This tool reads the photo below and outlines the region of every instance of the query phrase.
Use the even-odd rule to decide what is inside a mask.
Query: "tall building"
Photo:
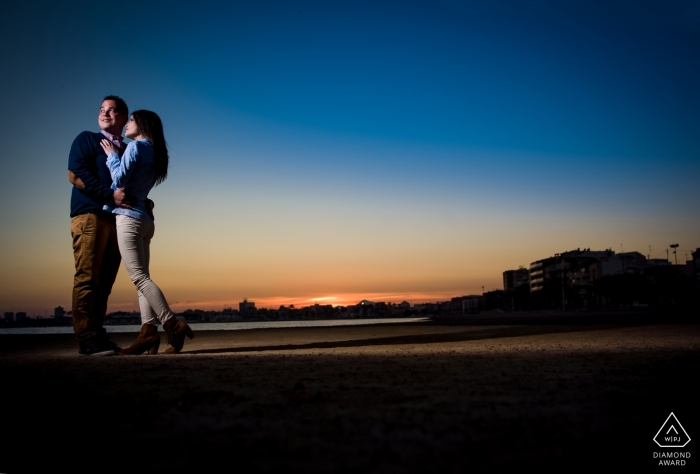
[[[254,302],[248,302],[246,298],[244,301],[239,303],[239,310],[241,313],[254,312],[256,311],[255,304]]]
[[[571,280],[573,284],[586,284],[602,276],[615,273],[611,266],[623,268],[622,260],[609,261],[610,256],[615,256],[615,252],[609,249],[604,251],[594,251],[579,248],[544,259],[533,262],[530,266],[531,291],[538,291],[543,288],[545,280],[567,278]]]
[[[532,263],[530,267],[530,281],[531,291],[537,291],[542,289],[545,280],[560,279],[564,278],[573,286],[585,286],[602,277],[627,273],[639,273],[649,265],[645,256],[638,252],[627,252],[617,254],[610,249],[602,251],[592,251],[588,249],[577,249],[569,251],[541,260]]]
[[[504,291],[512,291],[521,286],[526,285],[530,286],[530,271],[523,267],[518,268],[520,269],[514,270],[510,270],[503,272]]]
[[[65,317],[65,312],[63,307],[59,306],[54,309],[54,318],[56,319],[60,319],[64,317]]]
[[[545,280],[553,277],[556,272],[560,272],[563,267],[563,263],[561,259],[556,257],[545,258],[531,263],[529,270],[530,276],[530,290],[533,292],[543,289]]]
[[[14,312],[5,312],[4,315],[4,319],[7,321],[14,321]]]

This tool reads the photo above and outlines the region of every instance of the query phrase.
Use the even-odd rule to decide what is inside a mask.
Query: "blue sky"
[[[96,130],[96,111],[104,94],[119,94],[131,107],[152,109],[162,116],[173,159],[169,181],[154,191],[159,237],[154,243],[154,268],[168,269],[163,277],[179,300],[198,301],[353,293],[467,293],[499,285],[501,271],[574,247],[620,247],[661,254],[677,239],[686,252],[699,246],[700,108],[700,5],[696,2],[247,2],[123,2],[116,4],[28,2],[7,5],[0,20],[3,73],[0,155],[5,172],[0,179],[1,244],[9,250],[0,263],[11,272],[0,296],[0,309],[30,306],[29,294],[41,294],[41,306],[67,305],[72,271],[68,217],[69,192],[64,173],[71,141],[82,129]],[[125,307],[136,302],[123,270],[112,301]],[[362,285],[362,271],[382,275]]]

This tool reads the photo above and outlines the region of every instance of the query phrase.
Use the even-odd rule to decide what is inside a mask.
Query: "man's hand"
[[[68,170],[68,178],[69,182],[75,186],[77,188],[81,190],[85,189],[85,186],[82,180],[73,173],[72,171]]]
[[[124,208],[131,209],[133,204],[135,204],[137,200],[135,197],[127,193],[122,189],[118,189],[113,192],[113,198],[116,206]]]

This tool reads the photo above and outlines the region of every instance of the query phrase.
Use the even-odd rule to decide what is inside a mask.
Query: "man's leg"
[[[104,313],[106,308],[101,295],[104,291],[100,289],[100,276],[106,249],[109,244],[110,235],[109,226],[104,225],[103,220],[109,220],[92,213],[86,213],[72,218],[71,225],[71,230],[75,263],[75,270],[72,304],[72,312],[74,331],[82,349],[99,338],[103,330]],[[113,266],[115,262],[111,261],[108,265]],[[110,268],[110,273],[115,271]]]
[[[101,328],[105,321],[108,304],[108,299],[117,276],[121,260],[117,238],[117,232],[114,218],[110,218],[100,217],[99,224],[102,228],[102,232],[106,237],[105,247],[104,247],[101,267],[99,273],[94,303],[94,312],[95,320],[99,322]]]

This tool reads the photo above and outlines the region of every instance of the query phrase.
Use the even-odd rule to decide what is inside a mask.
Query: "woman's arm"
[[[116,149],[112,143],[105,139],[102,141],[102,145],[108,155],[106,163],[109,169],[114,185],[118,188],[125,188],[135,167],[137,156],[136,141],[129,143],[121,159],[117,153]]]

